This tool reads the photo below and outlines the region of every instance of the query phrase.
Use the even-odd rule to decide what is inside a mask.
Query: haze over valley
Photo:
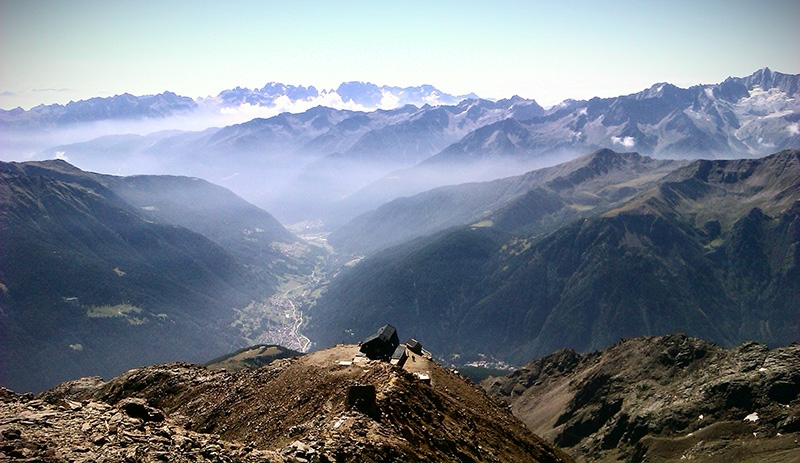
[[[663,82],[632,95],[583,101],[567,100],[546,110],[534,101],[516,97],[494,101],[446,94],[430,86],[401,88],[351,82],[323,95],[335,95],[340,108],[317,106],[298,113],[284,113],[227,126],[196,131],[154,130],[161,123],[164,129],[182,124],[203,126],[212,113],[222,118],[226,109],[252,106],[276,113],[284,99],[296,107],[318,103],[317,89],[273,84],[254,90],[236,88],[199,102],[170,93],[141,97],[126,95],[23,110],[3,111],[0,131],[7,140],[4,157],[18,160],[62,158],[84,170],[120,175],[161,174],[197,176],[228,188],[288,224],[321,222],[327,232],[355,217],[399,196],[408,196],[440,186],[507,177],[559,163],[602,148],[631,151],[658,158],[680,159],[757,157],[798,145],[797,77],[764,69],[744,78],[730,78],[718,84],[693,86],[685,90]],[[35,153],[16,145],[27,141],[43,148]],[[119,132],[92,139],[90,133],[112,130]],[[83,137],[79,143],[61,143],[77,136]],[[127,132],[146,128],[143,136]],[[340,109],[348,105],[361,110]]]

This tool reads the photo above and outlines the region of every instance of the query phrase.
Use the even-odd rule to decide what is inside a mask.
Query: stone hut
[[[380,328],[377,332],[369,336],[361,342],[360,352],[364,354],[370,359],[385,359],[391,357],[399,345],[399,338],[395,329],[391,324],[386,324]]]
[[[406,343],[408,350],[418,355],[422,355],[422,347],[420,343],[415,339],[414,338],[410,338]]]
[[[406,345],[400,344],[395,350],[390,360],[390,364],[395,365],[402,367],[407,359]]]

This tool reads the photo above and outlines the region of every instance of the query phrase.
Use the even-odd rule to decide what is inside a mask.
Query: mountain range
[[[97,97],[86,100],[72,101],[65,105],[57,104],[37,106],[26,111],[19,107],[11,110],[0,110],[0,128],[26,131],[51,129],[60,126],[66,126],[83,123],[113,120],[164,118],[177,114],[196,110],[199,106],[193,99],[177,95],[169,91],[156,95],[135,96],[128,93],[111,97]]]
[[[277,343],[259,335],[277,326],[294,349],[305,350],[305,333],[320,347],[357,340],[386,321],[419,335],[444,361],[459,365],[487,358],[518,365],[567,346],[582,352],[606,347],[620,338],[683,331],[727,347],[751,338],[773,346],[799,339],[796,234],[799,195],[797,77],[763,69],[750,76],[682,89],[664,83],[624,97],[567,102],[549,109],[519,97],[496,101],[467,99],[451,105],[412,105],[372,110],[317,107],[200,131],[166,130],[143,135],[117,134],[74,144],[57,144],[37,156],[61,159],[2,165],[0,292],[4,383],[35,390],[81,374],[113,375],[130,366],[178,359],[203,361],[250,343]],[[150,99],[124,96],[120,107],[138,107],[140,121],[166,121],[207,104],[166,93]],[[124,113],[102,98],[68,106],[96,115],[62,120],[72,128],[107,122]],[[316,89],[272,84],[254,93],[276,96],[273,102],[230,99],[230,105],[254,105],[310,97]],[[354,83],[337,89],[351,103],[395,91]],[[14,134],[31,118],[31,128],[62,124],[20,111]],[[279,222],[301,223],[292,228],[328,246],[320,249],[289,233]],[[91,173],[68,163],[110,174],[149,171],[152,175],[119,176]],[[413,96],[434,92],[426,87],[402,90]],[[602,146],[631,147],[621,153]],[[33,364],[42,366],[33,374],[24,373]],[[144,348],[130,348],[147,338]]]
[[[454,105],[465,99],[478,99],[474,94],[455,96],[443,92],[430,85],[403,88],[386,86],[379,87],[375,84],[360,82],[344,82],[336,89],[318,91],[314,86],[304,87],[271,82],[260,89],[236,88],[222,91],[215,97],[193,99],[168,91],[155,95],[136,96],[126,93],[109,97],[97,97],[86,100],[72,101],[65,105],[58,104],[40,105],[27,110],[18,107],[11,110],[0,110],[0,128],[13,128],[17,130],[39,130],[85,123],[113,120],[162,119],[194,112],[212,113],[231,108],[237,108],[243,105],[270,108],[281,108],[280,104],[304,104],[308,108],[325,104],[342,109],[346,106],[359,110],[393,109],[407,105]]]
[[[529,156],[557,150],[570,149],[586,152],[602,147],[634,149],[642,154],[664,157],[703,158],[756,156],[796,146],[798,135],[798,76],[778,73],[765,68],[745,78],[730,78],[719,84],[694,86],[684,90],[668,83],[660,83],[638,93],[612,98],[596,98],[586,101],[566,101],[550,109],[546,115],[525,121],[507,120],[482,128],[428,162],[439,162],[454,159],[477,159],[498,154]]]
[[[179,173],[197,176],[228,187],[289,223],[324,216],[334,222],[343,222],[346,208],[331,209],[336,201],[347,196],[393,170],[410,167],[438,152],[476,128],[518,114],[539,114],[544,110],[534,102],[516,99],[493,102],[482,100],[467,100],[455,106],[404,106],[393,110],[355,111],[316,107],[299,114],[285,113],[265,119],[259,118],[240,124],[197,132],[160,132],[148,135],[108,136],[77,144],[52,147],[41,155],[45,158],[59,157],[94,171],[128,174],[143,172],[158,174]],[[365,210],[364,205],[347,214],[347,218]]]
[[[297,86],[271,82],[260,89],[237,88],[221,92],[217,97],[200,100],[204,103],[212,103],[226,107],[237,107],[243,104],[258,106],[274,107],[280,105],[281,101],[294,103],[303,102],[326,102],[334,105],[349,105],[366,110],[383,109],[393,109],[408,105],[420,106],[427,105],[454,105],[465,99],[477,99],[475,94],[456,96],[445,93],[430,85],[412,87],[380,86],[367,82],[344,82],[335,89],[319,90],[313,86]]]
[[[542,176],[552,178],[474,222],[413,240],[377,253],[342,271],[310,311],[309,336],[323,346],[365,335],[362,327],[390,319],[401,329],[414,332],[444,359],[465,362],[489,356],[516,364],[567,347],[583,352],[604,348],[623,337],[683,332],[728,346],[753,338],[774,347],[800,339],[800,314],[794,301],[800,300],[798,240],[800,197],[800,151],[788,150],[759,159],[693,161],[665,174],[661,163],[640,156],[601,151],[559,173],[543,171]],[[426,212],[423,206],[405,209],[398,220],[425,222],[425,217],[415,218],[413,211]],[[599,190],[581,189],[582,182],[599,186]],[[426,196],[435,208],[437,194]],[[383,230],[377,220],[371,232]]]
[[[399,89],[356,83],[343,84],[336,90],[337,99],[359,104],[351,107],[313,107],[297,113],[286,113],[202,131],[156,132],[156,127],[175,128],[192,126],[187,115],[179,125],[167,125],[167,119],[148,119],[149,135],[116,135],[73,143],[59,143],[56,134],[47,138],[48,147],[35,158],[66,158],[83,169],[125,175],[141,173],[193,175],[221,184],[277,216],[283,223],[324,220],[328,231],[388,201],[446,185],[508,177],[562,162],[602,148],[631,151],[658,158],[685,159],[754,158],[800,145],[800,112],[796,98],[799,76],[784,74],[765,68],[749,76],[684,89],[662,82],[638,93],[611,98],[596,98],[585,101],[568,100],[545,110],[534,101],[517,97],[493,102],[489,100],[433,97],[441,93],[428,86]],[[270,84],[259,90],[235,89],[199,102],[187,102],[165,92],[156,101],[175,99],[175,114],[185,114],[186,105],[267,105],[282,101],[300,101],[324,94],[311,87]],[[3,131],[13,149],[26,121],[39,118],[30,111],[3,112],[4,127],[15,126],[15,132]],[[392,109],[373,109],[378,94],[392,96]],[[171,105],[159,103],[156,108],[163,113]],[[65,108],[40,109],[53,114]]]

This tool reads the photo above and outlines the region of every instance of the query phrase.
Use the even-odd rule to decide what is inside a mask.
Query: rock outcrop
[[[568,451],[579,461],[601,461],[660,462],[687,459],[725,462],[748,456],[754,461],[800,461],[800,345],[796,344],[770,350],[765,346],[751,341],[729,350],[698,339],[679,334],[657,337],[642,337],[623,341],[603,351],[583,356],[571,350],[563,350],[535,361],[503,378],[488,378],[482,385],[491,393],[508,401],[515,415],[524,421],[530,429]]]

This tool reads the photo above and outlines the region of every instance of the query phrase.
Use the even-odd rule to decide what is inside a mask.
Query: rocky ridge
[[[32,458],[47,461],[187,461],[223,461],[370,462],[446,461],[461,462],[493,461],[570,462],[570,457],[531,433],[503,405],[466,380],[422,356],[415,356],[404,369],[379,361],[352,362],[358,346],[340,346],[295,358],[278,360],[258,369],[233,372],[178,362],[135,369],[107,382],[92,377],[65,383],[34,398],[5,391],[0,419],[0,458]],[[374,400],[350,400],[352,386],[374,388]],[[429,380],[418,379],[423,370]]]
[[[770,350],[762,344],[747,342],[729,350],[699,339],[677,334],[658,337],[644,337],[625,340],[603,351],[583,356],[571,350],[563,350],[537,360],[503,378],[490,378],[481,383],[490,393],[507,401],[515,415],[524,421],[530,429],[563,448],[579,461],[599,461],[658,462],[688,460],[711,462],[744,461],[800,461],[800,345],[795,344]]]

